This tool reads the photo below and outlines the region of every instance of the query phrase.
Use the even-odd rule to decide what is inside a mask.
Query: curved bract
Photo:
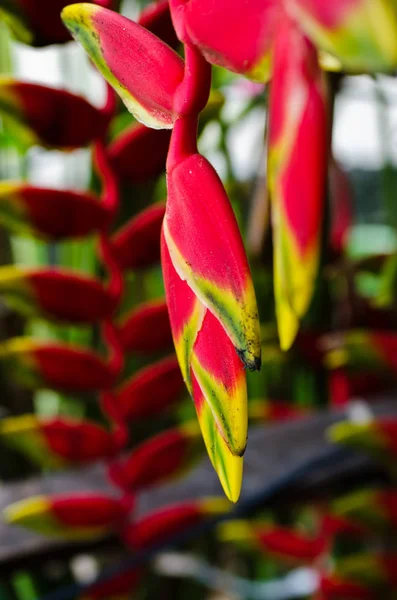
[[[37,236],[49,240],[60,240],[64,238],[77,238],[85,236],[103,227],[108,217],[106,209],[98,198],[87,193],[38,187],[15,181],[0,181],[0,223],[16,234]]]
[[[171,12],[175,28],[181,41],[195,45],[210,63],[224,67],[232,71],[243,74],[257,81],[264,81],[268,79],[271,73],[272,56],[272,45],[275,27],[280,17],[280,0],[247,0],[243,2],[231,2],[227,0],[170,0]]]
[[[106,114],[92,105],[82,97],[66,91],[31,83],[23,82],[0,76],[0,113],[10,118],[24,129],[26,141],[31,144],[39,144],[51,148],[72,149],[87,145],[105,133],[109,120]]]
[[[86,3],[70,5],[62,11],[62,18],[72,35],[84,48],[102,74],[118,93],[127,107],[137,119],[146,125],[158,129],[172,127],[176,117],[173,107],[173,101],[176,90],[183,77],[183,61],[172,49],[145,28],[114,12]]]
[[[326,183],[326,169],[328,161],[328,133],[327,92],[314,47],[301,33],[294,23],[285,17],[277,32],[273,78],[270,92],[269,129],[268,183],[272,206],[274,257],[274,280],[277,318],[281,348],[288,349],[292,343],[298,330],[300,320],[306,312],[312,297],[319,263],[320,244]]]

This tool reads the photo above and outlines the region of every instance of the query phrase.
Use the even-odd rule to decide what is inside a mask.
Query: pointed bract
[[[162,266],[172,331],[177,355],[185,382],[194,401],[203,437],[211,461],[220,479],[223,489],[230,500],[236,502],[240,493],[242,478],[243,459],[235,453],[242,453],[246,443],[247,425],[245,379],[242,366],[226,333],[214,317],[205,309],[184,280],[180,279],[174,268],[163,235],[162,240]],[[197,353],[194,359],[196,342],[202,331],[207,314],[210,318],[201,338]],[[201,388],[196,377],[193,362],[200,378]],[[222,409],[229,418],[223,420]],[[234,408],[232,404],[233,396],[237,402]],[[229,448],[228,444],[235,448],[234,454]],[[216,324],[212,333],[211,323]],[[215,345],[211,351],[211,343]],[[218,393],[212,396],[213,391]]]
[[[42,467],[49,467],[58,468],[73,465],[85,464],[102,459],[108,458],[116,453],[117,449],[111,434],[102,427],[90,421],[79,421],[68,417],[40,418],[34,415],[23,415],[16,417],[10,417],[0,421],[0,439],[10,446],[25,454],[28,458]]]
[[[188,501],[169,505],[159,510],[150,513],[137,522],[129,526],[124,532],[124,538],[130,548],[137,549],[148,548],[153,545],[164,543],[168,538],[182,534],[185,530],[198,525],[212,516],[229,512],[231,506],[225,499],[217,498],[200,498],[202,499]]]
[[[90,350],[59,343],[35,341],[29,338],[15,338],[2,343],[0,347],[0,361],[9,377],[17,383],[32,389],[54,389],[62,391],[74,391],[78,392],[95,391],[110,388],[114,383],[116,376],[104,360]]]
[[[129,511],[123,502],[108,496],[88,493],[84,493],[59,496],[38,496],[19,501],[7,507],[2,514],[8,524],[21,526],[41,534],[52,537],[56,536],[65,539],[94,539],[102,537],[116,530],[126,517]]]
[[[127,456],[111,464],[109,470],[109,476],[116,485],[130,491],[135,491],[151,487],[160,483],[174,480],[185,474],[203,454],[204,448],[200,436],[199,428],[196,423],[187,423],[165,431],[150,438],[139,445]]]
[[[165,212],[165,205],[160,203],[150,206],[143,210],[125,224],[112,238],[112,244],[115,257],[120,266],[124,270],[138,270],[148,268],[160,262],[160,237],[162,224]]]
[[[270,97],[268,177],[272,215],[274,254],[274,280],[277,318],[281,347],[288,350],[294,339],[301,319],[307,310],[313,293],[318,266],[325,191],[326,168],[328,160],[327,103],[324,79],[318,64],[316,50],[289,19],[284,18],[278,30],[275,49],[274,68]]]
[[[111,315],[114,309],[114,300],[107,290],[98,280],[65,270],[50,268],[37,269],[6,266],[0,268],[0,295],[12,308],[29,317],[37,317],[75,323],[95,323]]]
[[[160,300],[157,301],[148,301],[139,305],[132,311],[124,316],[122,323],[120,325],[119,334],[121,342],[126,352],[141,354],[148,354],[167,351],[171,349],[172,345],[172,336],[166,301]]]
[[[107,116],[82,97],[68,92],[36,84],[22,82],[2,77],[0,77],[0,113],[10,117],[26,130],[30,144],[39,144],[51,148],[72,149],[87,145],[105,133],[109,120]]]
[[[103,227],[107,219],[107,212],[98,198],[87,193],[36,187],[24,183],[13,181],[0,181],[0,223],[12,232],[21,235],[32,235],[51,240],[58,240],[85,236]]]
[[[143,27],[116,13],[87,3],[69,5],[62,13],[62,19],[74,38],[82,45],[104,77],[114,88],[132,114],[141,122],[156,129],[171,128],[176,118],[173,107],[173,100],[176,90],[183,78],[183,61],[171,48]]]
[[[174,356],[170,356],[137,371],[133,376],[123,383],[117,392],[117,401],[119,409],[125,419],[130,420],[151,417],[167,410],[179,403],[184,387],[178,363]]]
[[[116,174],[124,180],[136,184],[144,183],[158,177],[165,169],[166,159],[170,141],[170,132],[167,130],[154,130],[139,123],[135,124],[121,132],[112,142],[109,147],[109,159]]]

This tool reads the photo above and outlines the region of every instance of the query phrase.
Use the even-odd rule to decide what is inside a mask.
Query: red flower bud
[[[64,238],[79,237],[85,236],[103,227],[107,219],[107,212],[99,199],[92,195],[80,192],[34,187],[24,183],[3,180],[0,184],[0,222],[14,233],[34,235],[53,240],[59,240]]]
[[[1,267],[0,272],[0,295],[14,308],[27,316],[39,316],[44,318],[77,323],[95,323],[109,316],[114,308],[114,300],[103,285],[95,279],[81,275],[53,268],[41,269],[25,269],[17,267]]]
[[[129,456],[111,465],[109,471],[109,476],[115,484],[130,491],[135,491],[177,478],[183,474],[193,466],[198,458],[202,457],[204,450],[204,446],[201,439],[199,428],[195,422],[185,424],[161,433],[147,440],[134,449]]]
[[[48,388],[65,391],[96,391],[110,388],[114,383],[114,374],[105,361],[91,351],[74,347],[66,344],[34,341],[28,338],[15,338],[3,343],[0,347],[0,360],[4,366],[8,375],[18,384],[22,384],[34,389]]]
[[[147,268],[159,263],[160,259],[160,239],[162,223],[165,212],[165,206],[162,204],[154,204],[139,213],[125,224],[112,238],[112,242],[115,258],[122,269],[127,270],[135,270]]]
[[[122,131],[112,142],[109,147],[109,158],[116,174],[121,178],[135,184],[144,183],[159,176],[165,169],[166,159],[170,141],[170,131],[166,130],[155,130],[138,123]]]
[[[164,542],[170,537],[180,534],[186,529],[200,524],[210,517],[227,512],[231,506],[225,499],[217,498],[203,498],[203,499],[170,505],[157,511],[150,513],[137,522],[132,524],[125,529],[123,537],[128,545],[134,549],[140,549]]]
[[[45,146],[66,149],[76,148],[90,144],[95,138],[103,136],[108,126],[108,117],[82,97],[65,91],[30,83],[26,83],[0,77],[0,111],[18,122],[28,132],[30,144],[40,144]]]
[[[126,419],[130,420],[151,417],[167,410],[168,410],[180,400],[184,385],[178,363],[175,357],[171,356],[150,365],[142,369],[133,375],[130,379],[123,383],[117,394],[117,400],[120,411]]]
[[[139,305],[130,313],[125,316],[120,326],[119,335],[122,344],[126,352],[141,354],[147,354],[169,350],[172,346],[172,337],[168,313],[167,304],[162,300],[156,301],[149,301]]]
[[[66,539],[86,539],[102,537],[120,528],[127,517],[131,507],[126,505],[124,501],[104,495],[89,493],[85,494],[80,493],[67,495],[31,497],[8,506],[4,512],[4,517],[7,523],[22,526],[45,535],[60,537]]]
[[[28,458],[42,466],[48,466],[56,468],[87,463],[110,457],[116,453],[117,449],[112,435],[102,427],[90,421],[78,421],[68,417],[40,418],[34,415],[22,415],[22,416],[6,418],[0,421],[0,437],[8,445],[27,455]]]

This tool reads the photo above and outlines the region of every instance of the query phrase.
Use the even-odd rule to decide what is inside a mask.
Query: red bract
[[[4,181],[0,183],[0,222],[14,233],[33,235],[53,240],[60,240],[64,238],[81,237],[89,234],[103,227],[107,219],[107,212],[99,199],[92,195],[80,192],[34,187],[22,182]]]
[[[261,548],[266,552],[269,553],[279,559],[289,562],[302,564],[306,564],[314,561],[326,552],[328,546],[326,538],[322,535],[315,537],[295,531],[289,530],[285,528],[274,526],[269,527],[261,531],[260,527],[255,531],[255,535]]]
[[[170,132],[166,130],[155,130],[138,123],[125,130],[114,139],[109,147],[109,157],[113,168],[116,174],[123,179],[136,184],[143,183],[155,178],[165,171],[166,160],[170,139]]]
[[[377,593],[369,589],[364,585],[341,578],[334,575],[328,575],[330,576],[322,575],[320,584],[321,598],[325,600],[379,600],[379,597]]]
[[[102,537],[118,529],[127,517],[131,509],[129,504],[121,500],[104,495],[88,493],[53,496],[39,496],[20,501],[8,506],[4,513],[4,517],[7,523],[22,526],[48,536],[54,536],[69,539],[86,539]]]
[[[172,22],[170,11],[169,0],[157,0],[146,6],[139,18],[139,24],[147,29],[171,47],[175,48],[179,45],[179,41],[176,35]]]
[[[36,84],[21,82],[5,78],[0,78],[0,111],[19,123],[26,129],[30,138],[29,143],[64,149],[72,149],[87,145],[105,133],[109,120],[108,116],[96,108],[83,98],[68,92]]]
[[[149,439],[138,446],[125,458],[112,464],[109,471],[109,476],[115,484],[130,491],[135,491],[177,478],[184,474],[202,455],[204,449],[197,425],[193,423],[188,423],[161,433]]]
[[[89,421],[78,421],[67,417],[41,418],[31,415],[22,415],[24,416],[5,418],[0,423],[0,436],[3,441],[23,453],[29,458],[41,466],[61,467],[75,464],[79,465],[102,459],[108,458],[116,453],[117,449],[112,434],[99,425]]]
[[[114,374],[110,366],[102,359],[92,351],[60,343],[44,342],[35,341],[28,338],[15,338],[3,343],[0,348],[0,360],[6,368],[8,375],[16,381],[34,389],[43,388],[51,388],[66,391],[95,391],[110,388],[114,383]]]
[[[219,498],[203,498],[198,500],[170,505],[146,515],[142,519],[125,529],[123,536],[128,546],[134,549],[138,549],[147,548],[153,545],[160,544],[169,538],[182,533],[191,527],[197,526],[212,516],[228,512],[230,505],[227,501]]]
[[[268,177],[272,206],[276,308],[281,347],[287,349],[294,340],[299,324],[299,320],[305,313],[312,297],[318,265],[325,190],[326,167],[328,159],[327,96],[323,76],[317,62],[317,54],[315,48],[300,32],[296,25],[285,16],[278,28],[274,54],[274,65],[270,96]]]
[[[38,316],[49,319],[79,323],[95,323],[111,314],[114,308],[114,302],[112,297],[106,289],[98,280],[88,277],[53,268],[33,269],[24,269],[17,267],[1,267],[0,272],[0,295],[15,309],[27,316]]]
[[[144,28],[130,20],[111,11],[88,4],[77,4],[66,7],[62,13],[63,21],[77,41],[83,45],[102,74],[116,90],[128,108],[140,122],[155,128],[171,128],[177,116],[173,104],[175,93],[183,78],[183,61],[172,49]]]
[[[131,593],[138,587],[142,577],[142,570],[134,569],[124,573],[110,577],[106,581],[94,584],[86,589],[81,600],[104,600],[115,599],[120,600],[125,597],[130,598]]]
[[[280,0],[248,0],[243,3],[224,0],[191,0],[187,3],[183,0],[170,0],[173,22],[179,38],[184,43],[196,45],[209,62],[246,75],[257,81],[263,81],[269,77],[271,64],[271,54],[274,32],[280,16]]]
[[[162,299],[157,301],[149,301],[139,305],[132,312],[125,315],[120,326],[119,334],[121,342],[126,352],[142,354],[148,354],[156,352],[162,352],[171,348],[172,344],[172,336],[169,319],[167,305]]]
[[[160,238],[162,223],[165,212],[165,206],[162,204],[156,204],[143,210],[125,224],[112,238],[112,244],[115,257],[120,266],[123,270],[137,270],[147,268],[159,263],[160,259]]]
[[[125,381],[119,389],[117,395],[117,401],[120,411],[126,419],[130,420],[151,417],[155,414],[168,410],[180,401],[182,392],[184,387],[177,360],[173,357],[167,357],[142,369],[134,374],[129,380]]]
[[[162,238],[162,261],[164,281],[166,290],[172,331],[177,355],[185,382],[194,401],[202,433],[210,459],[219,477],[226,494],[234,501],[238,499],[241,486],[243,461],[241,457],[233,454],[229,447],[231,435],[235,433],[231,428],[235,425],[239,444],[245,445],[247,425],[245,380],[242,376],[242,365],[234,359],[234,349],[225,332],[194,294],[185,281],[180,279],[174,268],[166,244]],[[208,361],[204,360],[203,369],[200,365],[200,354],[206,359],[206,344],[211,345],[212,335],[215,342],[211,351],[212,355],[221,349],[217,358],[222,366],[213,378],[211,372],[212,366],[208,372]],[[197,337],[202,330],[204,320],[208,315],[210,319],[201,338],[201,353],[197,356],[195,368],[191,363]],[[229,418],[226,422],[218,419],[224,405]],[[195,374],[196,367],[206,388],[201,388]],[[230,391],[224,386],[228,379],[232,384]],[[215,330],[210,331],[211,322],[215,324]],[[230,365],[226,361],[233,355]],[[235,419],[230,419],[234,412]]]

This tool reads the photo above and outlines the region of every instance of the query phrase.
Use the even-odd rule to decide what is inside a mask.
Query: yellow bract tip
[[[4,509],[3,514],[4,521],[9,524],[21,524],[23,525],[48,512],[50,508],[50,505],[47,499],[43,496],[36,496],[16,502]]]

